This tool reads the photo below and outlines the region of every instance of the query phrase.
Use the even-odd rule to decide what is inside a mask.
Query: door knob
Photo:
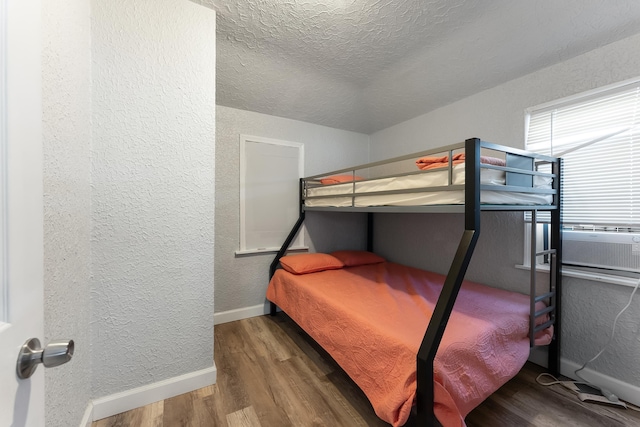
[[[74,340],[55,340],[50,342],[44,349],[40,348],[40,342],[37,338],[33,338],[25,342],[20,351],[17,363],[17,376],[21,379],[27,379],[34,373],[39,363],[41,363],[46,367],[53,367],[61,365],[71,360],[74,352]]]

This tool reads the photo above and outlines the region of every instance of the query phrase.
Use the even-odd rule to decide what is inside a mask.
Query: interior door
[[[31,337],[43,338],[43,214],[41,104],[41,45],[40,32],[41,0],[0,0],[0,268],[0,426],[44,426],[44,370],[41,366],[30,379],[19,380],[16,373],[16,364],[20,348]]]

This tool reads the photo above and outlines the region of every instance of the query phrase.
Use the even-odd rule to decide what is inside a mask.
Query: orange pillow
[[[347,267],[379,263],[385,262],[386,260],[378,255],[371,252],[366,251],[348,250],[339,251],[333,252],[330,254],[339,260]]]
[[[363,179],[364,178],[360,176],[346,175],[333,175],[335,176],[331,176],[324,178],[320,180],[322,184],[326,185],[327,184],[334,184],[347,182],[358,181]]]
[[[294,274],[301,274],[317,272],[325,270],[339,269],[344,267],[344,263],[336,258],[328,254],[320,253],[308,253],[304,254],[285,256],[280,259],[280,263],[285,270]]]

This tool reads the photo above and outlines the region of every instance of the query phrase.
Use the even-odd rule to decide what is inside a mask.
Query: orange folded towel
[[[439,157],[424,157],[417,160],[416,164],[419,169],[424,170],[448,167],[449,161],[449,156],[441,156]],[[481,163],[499,166],[505,166],[506,164],[504,160],[498,158],[486,156],[480,156]],[[452,156],[452,164],[455,165],[465,162],[465,153],[459,153]]]
[[[363,180],[363,177],[355,175],[336,175],[332,176],[326,177],[320,180],[323,185],[331,184],[335,184],[347,182],[351,182],[356,181]]]

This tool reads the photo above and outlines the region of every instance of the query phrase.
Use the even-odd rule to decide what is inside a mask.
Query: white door
[[[0,0],[0,426],[20,427],[25,426],[44,427],[44,369],[41,365],[30,379],[20,380],[16,374],[16,363],[21,346],[32,337],[43,339],[43,216],[41,114],[41,47],[40,30],[41,8],[40,0]]]

